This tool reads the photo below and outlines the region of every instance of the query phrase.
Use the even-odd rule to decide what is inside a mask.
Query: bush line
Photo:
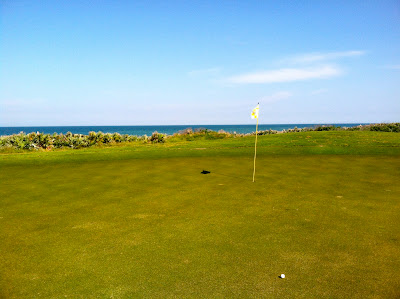
[[[48,150],[66,148],[80,149],[93,146],[108,145],[137,142],[138,143],[158,143],[184,141],[192,141],[198,139],[204,139],[208,140],[241,137],[255,135],[255,132],[246,134],[230,133],[221,130],[217,132],[203,128],[195,129],[187,128],[172,135],[168,135],[156,132],[153,132],[151,136],[144,135],[138,136],[125,134],[96,132],[91,131],[88,135],[68,133],[64,134],[46,134],[38,132],[34,132],[27,134],[23,132],[16,134],[0,137],[0,149],[35,150],[43,149]],[[320,126],[305,128],[295,128],[281,131],[271,130],[258,131],[258,135],[264,135],[284,133],[304,132],[315,131],[368,131],[391,132],[400,132],[400,123],[382,123],[380,124],[362,125],[351,127],[343,127],[331,125],[327,126]]]

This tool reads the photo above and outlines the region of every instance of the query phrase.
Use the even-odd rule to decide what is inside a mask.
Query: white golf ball
[[[280,276],[282,279],[285,278],[285,274],[281,274]]]

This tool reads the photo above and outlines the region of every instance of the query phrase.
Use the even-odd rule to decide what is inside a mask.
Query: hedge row
[[[34,132],[27,134],[23,132],[7,136],[0,136],[0,149],[24,149],[28,150],[41,149],[50,150],[56,148],[71,148],[75,149],[94,146],[94,145],[115,144],[127,142],[154,143],[163,143],[167,140],[171,142],[182,141],[180,140],[190,141],[198,139],[204,139],[208,140],[255,135],[255,132],[246,134],[229,133],[222,130],[217,132],[202,128],[193,131],[190,127],[167,137],[167,135],[155,132],[150,136],[139,136],[115,133],[91,132],[88,135],[68,133],[64,134],[46,134],[38,132]],[[296,128],[281,131],[271,130],[259,131],[257,135],[264,135],[282,133],[313,131],[370,131],[393,132],[400,132],[400,123],[381,123],[383,124],[362,125],[351,127],[327,126],[319,126],[312,128]]]

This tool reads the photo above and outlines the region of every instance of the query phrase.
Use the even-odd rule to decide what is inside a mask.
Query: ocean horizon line
[[[0,127],[0,136],[4,136],[16,134],[22,132],[26,133],[37,132],[48,134],[58,133],[59,134],[64,134],[69,133],[86,135],[91,131],[109,133],[116,133],[140,136],[146,135],[150,135],[154,132],[171,135],[183,130],[190,128],[193,130],[200,129],[208,129],[212,131],[222,131],[241,134],[251,133],[256,131],[256,124],[228,125],[206,125],[145,125],[141,126],[137,125],[131,126],[60,126],[29,126],[7,127]],[[258,131],[273,130],[280,131],[297,128],[315,127],[325,125],[331,125],[343,127],[353,127],[359,125],[366,125],[371,123],[319,123],[299,124],[294,123],[292,124],[258,124]]]
[[[56,127],[155,127],[184,126],[243,126],[254,126],[257,124],[248,124],[244,123],[238,124],[231,124],[226,124],[171,124],[167,125],[163,124],[145,125],[147,124],[139,125],[22,125],[4,126],[0,126],[0,128],[23,128]],[[345,122],[322,122],[320,123],[259,123],[259,127],[261,125],[336,125],[347,124],[360,125],[380,123],[382,122],[353,122],[349,123]]]

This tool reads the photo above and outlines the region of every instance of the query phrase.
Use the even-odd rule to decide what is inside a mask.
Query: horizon
[[[218,132],[222,131],[226,132],[244,134],[254,132],[257,130],[257,126],[254,124],[224,124],[216,125],[192,124],[190,125],[158,125],[136,126],[29,126],[7,127],[0,127],[0,136],[8,136],[22,133],[27,134],[30,132],[36,132],[46,134],[51,134],[55,133],[60,134],[65,134],[69,132],[76,134],[81,134],[85,135],[91,132],[100,132],[119,133],[123,135],[134,135],[138,136],[151,135],[155,132],[159,132],[164,134],[171,135],[189,129],[195,131],[201,129],[205,129],[211,131]],[[353,128],[361,126],[365,126],[376,125],[369,123],[343,123],[297,124],[259,124],[258,125],[258,131],[263,131],[274,130],[280,132],[287,130],[299,128],[302,129],[308,128],[313,129],[320,127]]]
[[[184,126],[255,126],[255,124],[177,124],[159,125],[154,125],[50,125],[28,126],[0,126],[0,128],[20,128],[24,127],[29,128],[37,128],[44,127],[42,128],[63,127],[155,127],[162,126],[160,127],[175,126],[179,127]],[[334,123],[328,122],[324,122],[320,123],[261,123],[257,124],[260,126],[273,125],[271,126],[288,125],[339,125],[343,124],[356,125],[377,124],[381,124],[377,122],[338,122]]]
[[[273,124],[387,123],[400,121],[400,90],[397,85],[400,80],[400,3],[394,0],[353,2],[343,1],[335,2],[317,1],[307,4],[285,2],[261,3],[254,1],[239,3],[205,1],[200,3],[152,1],[148,2],[104,1],[95,5],[75,0],[64,2],[20,0],[1,3],[1,22],[0,119],[0,127],[63,126],[117,126],[138,126],[188,124],[253,124],[249,113],[260,101],[260,120]]]

